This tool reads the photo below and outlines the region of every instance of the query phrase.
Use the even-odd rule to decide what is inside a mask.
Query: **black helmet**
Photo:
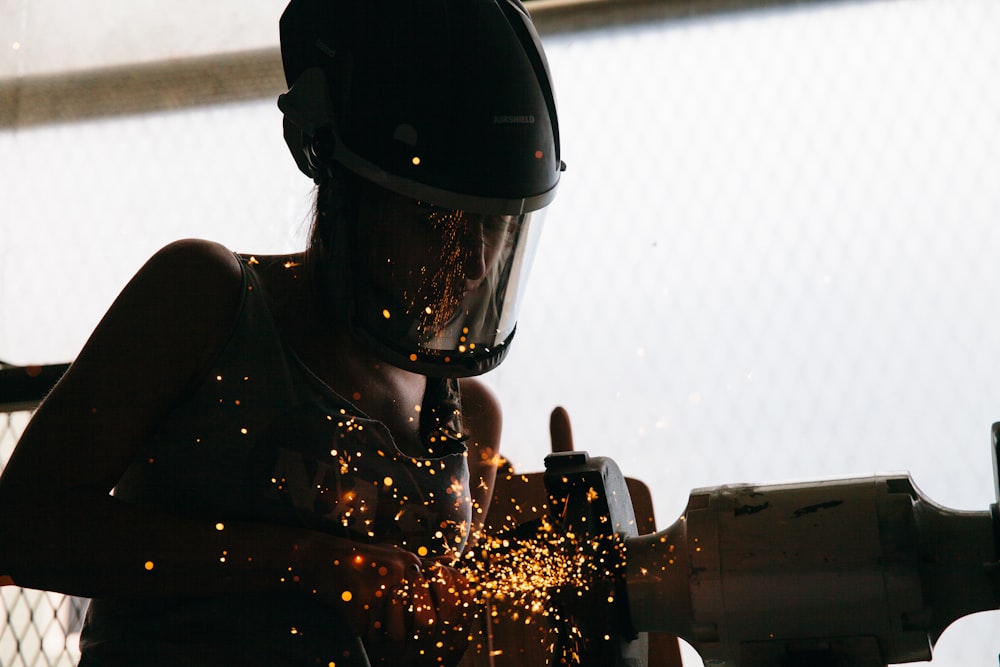
[[[302,144],[306,151],[332,151],[331,157],[360,175],[400,194],[451,208],[487,213],[518,214],[543,207],[553,198],[561,169],[555,103],[544,53],[525,9],[517,0],[291,0],[280,21],[281,49],[286,81],[290,88],[311,82],[301,77],[314,67],[323,73],[329,97],[321,103],[314,88],[302,101],[283,95],[281,108],[295,124],[293,106],[313,105],[305,113],[329,115],[329,119],[310,117]],[[312,146],[325,132],[323,120],[331,135],[333,146]],[[308,165],[311,155],[295,155],[300,165]],[[307,174],[316,178],[315,166],[305,167]],[[321,110],[314,107],[322,103],[331,105]]]
[[[514,314],[530,254],[527,213],[543,208],[553,199],[562,169],[555,102],[545,57],[531,20],[519,0],[291,0],[280,21],[282,59],[289,91],[278,99],[285,116],[285,138],[301,170],[319,183],[329,177],[331,161],[394,194],[430,206],[437,222],[503,217],[510,235],[491,272],[494,277],[478,297],[463,296],[461,303],[438,309],[433,295],[425,294],[407,304],[383,302],[383,295],[366,288],[364,275],[356,279],[353,319],[364,337],[376,341],[394,362],[428,374],[471,375],[487,371],[501,361],[514,330]],[[436,311],[432,321],[415,322],[417,311]],[[395,315],[394,327],[385,326]]]

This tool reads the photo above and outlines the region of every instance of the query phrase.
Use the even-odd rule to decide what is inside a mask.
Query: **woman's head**
[[[539,228],[531,215],[480,214],[449,209],[399,195],[357,177],[341,173],[345,180],[333,180],[320,186],[308,256],[315,282],[334,316],[389,361],[399,366],[434,375],[462,376],[479,373],[485,360],[495,367],[514,332],[517,305]]]
[[[375,196],[363,198],[358,213],[357,250],[373,286],[386,297],[385,310],[415,320],[422,336],[429,339],[439,334],[456,313],[484,284],[510,249],[510,241],[515,238],[520,221],[517,216],[472,213],[447,209],[383,190]]]
[[[338,263],[352,284],[346,310],[355,333],[374,343],[392,362],[427,373],[470,375],[487,371],[502,360],[514,330],[515,308],[530,253],[529,214],[543,207],[553,198],[561,169],[555,105],[544,55],[530,19],[518,0],[292,0],[281,20],[282,56],[290,90],[278,100],[285,117],[285,137],[300,168],[320,184],[317,224],[313,239],[313,257],[329,257],[337,245],[346,252]]]

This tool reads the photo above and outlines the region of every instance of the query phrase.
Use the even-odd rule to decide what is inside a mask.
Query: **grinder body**
[[[640,536],[619,527],[615,529],[624,547],[611,609],[590,606],[576,611],[590,629],[602,619],[613,642],[602,644],[604,652],[620,643],[627,656],[621,664],[641,665],[641,639],[644,632],[665,632],[685,639],[712,667],[827,667],[873,667],[931,659],[933,644],[951,622],[971,613],[1000,607],[994,513],[950,511],[924,498],[907,475],[886,475],[779,485],[727,485],[693,490],[685,513],[672,526],[655,534]],[[615,505],[631,503],[616,480],[617,467],[605,459],[587,459],[585,452],[574,452],[575,462],[558,453],[546,458],[546,480],[557,526],[572,525],[573,530],[609,530],[594,512],[630,516]],[[574,483],[589,466],[602,472],[590,474],[585,484]],[[609,664],[606,654],[591,663],[584,654],[579,664]],[[588,488],[585,500],[571,489]]]
[[[671,632],[691,643],[708,665],[735,665],[838,664],[861,667],[931,660],[933,644],[947,625],[961,616],[998,606],[993,519],[989,512],[958,512],[942,508],[923,498],[908,476],[878,476],[866,478],[771,486],[752,485],[724,486],[692,491],[685,515],[671,527],[654,535],[626,541],[629,613],[637,629]]]

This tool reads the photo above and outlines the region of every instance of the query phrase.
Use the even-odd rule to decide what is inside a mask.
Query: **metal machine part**
[[[601,596],[601,585],[585,596],[562,595],[558,600],[588,638],[573,662],[584,665],[645,665],[643,632],[665,632],[686,640],[710,667],[875,667],[931,659],[933,645],[951,623],[968,614],[1000,607],[997,505],[983,512],[954,511],[927,500],[906,474],[776,485],[727,485],[693,490],[684,514],[671,526],[653,535],[636,536],[627,488],[614,462],[577,452],[548,456],[545,476],[555,530],[573,533],[577,542],[618,544],[605,550],[620,559],[607,569],[605,587],[614,593]],[[995,463],[1000,425],[993,425]]]
[[[509,351],[541,221],[537,214],[554,199],[563,168],[555,96],[544,50],[527,10],[519,0],[290,0],[280,20],[282,64],[289,90],[278,98],[285,139],[299,169],[321,186],[315,238],[330,255],[319,263],[342,272],[324,281],[350,332],[384,360],[414,373],[451,378],[479,375],[499,366]]]
[[[560,608],[565,620],[553,648],[553,657],[564,664],[640,667],[647,662],[647,638],[645,633],[636,633],[628,616],[629,607],[620,601],[625,593],[625,555],[621,538],[638,536],[631,498],[624,477],[614,461],[601,457],[590,458],[587,453],[570,451],[547,456],[544,479],[555,532],[569,536],[568,546],[586,554],[593,564],[591,581],[584,587],[569,587],[553,592],[553,602]]]

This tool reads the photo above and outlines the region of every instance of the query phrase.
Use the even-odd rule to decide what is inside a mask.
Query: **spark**
[[[614,592],[609,587],[624,567],[624,542],[618,537],[605,535],[582,537],[556,527],[543,518],[531,533],[523,527],[495,536],[478,535],[476,548],[459,567],[475,589],[477,599],[485,603],[497,602],[503,604],[493,608],[491,616],[502,614],[510,621],[536,626],[541,633],[548,629],[549,635],[539,636],[551,659],[550,664],[579,664],[590,639],[571,611],[583,607],[579,600],[584,599],[587,604],[614,604]]]

